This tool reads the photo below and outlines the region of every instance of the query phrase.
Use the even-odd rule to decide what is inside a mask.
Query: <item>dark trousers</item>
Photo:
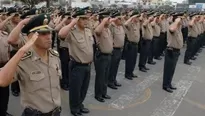
[[[109,72],[109,79],[108,77],[109,82],[107,83],[112,84],[114,84],[116,82],[116,78],[118,70],[119,64],[121,59],[122,53],[122,49],[120,48],[114,48],[112,53],[111,64]]]
[[[164,65],[163,80],[163,87],[170,87],[171,85],[171,84],[175,70],[179,55],[180,55],[180,50],[175,49],[171,50],[167,49],[165,52],[165,58]]]
[[[194,55],[193,56],[194,52],[194,46],[196,38],[190,37],[187,39],[187,47],[184,58],[184,62],[188,62]]]
[[[142,44],[140,54],[139,64],[139,68],[145,67],[148,59],[149,53],[150,48],[151,40],[142,40]]]
[[[182,28],[182,31],[184,43],[187,41],[188,37],[188,27],[184,27],[186,28]]]
[[[9,86],[5,87],[0,87],[0,116],[6,116],[7,109],[8,109],[9,95]],[[5,64],[5,63],[1,64],[0,65],[1,69]]]
[[[162,52],[166,49],[167,43],[167,39],[166,32],[164,33],[160,33],[160,48],[159,52],[160,50],[160,55],[164,53]]]
[[[102,95],[107,95],[107,89],[108,79],[109,73],[111,62],[111,54],[106,54],[100,53],[98,57],[97,55],[95,60],[96,64],[96,72],[95,87],[95,96],[98,97],[102,97]]]
[[[19,82],[17,81],[16,81],[12,83],[11,86],[11,91],[14,92],[20,92]],[[13,50],[10,52],[10,56],[11,58],[16,54],[17,50]]]
[[[76,113],[80,112],[80,108],[81,110],[84,106],[83,107],[83,102],[86,96],[89,85],[90,79],[90,74],[91,68],[90,64],[84,64],[78,63],[74,61],[71,60],[69,63],[71,72],[70,80],[70,84],[69,99],[70,106],[71,112]]]
[[[69,53],[68,48],[64,47],[60,47],[59,50],[60,57],[61,63],[62,77],[61,84],[64,84],[69,85],[69,61],[70,57],[69,59]]]
[[[154,57],[159,57],[159,49],[158,51],[159,43],[159,38],[158,37],[154,37],[152,41],[151,41],[149,53],[148,61],[151,62],[152,62]]]
[[[138,49],[138,44],[133,42],[128,42],[127,45],[127,50],[125,62],[125,76],[129,76],[132,75],[135,68],[136,63],[137,59]]]

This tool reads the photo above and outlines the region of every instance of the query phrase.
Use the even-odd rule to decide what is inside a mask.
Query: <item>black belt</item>
[[[133,42],[128,40],[128,43],[135,45],[139,45],[138,44],[137,42]]]
[[[117,47],[113,47],[113,49],[118,50],[122,50],[124,48]]]
[[[33,116],[31,115],[40,116],[57,116],[55,115],[60,114],[61,110],[61,107],[56,107],[55,109],[47,113],[43,113],[40,111],[30,108],[26,108],[24,111],[24,112],[26,116],[31,116],[29,115]]]
[[[108,56],[113,54],[111,53],[104,53],[100,52],[100,55]]]
[[[168,50],[172,50],[174,52],[180,52],[180,49],[175,48],[171,47],[167,47]]]
[[[187,37],[191,39],[196,39],[198,37]]]
[[[153,39],[158,39],[160,37],[154,36],[153,35]]]
[[[71,58],[71,62],[75,64],[73,65],[84,66],[88,66],[92,63],[83,63],[77,62],[72,59]]]

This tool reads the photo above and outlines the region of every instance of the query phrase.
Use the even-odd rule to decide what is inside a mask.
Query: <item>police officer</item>
[[[126,32],[128,41],[127,39],[127,41],[126,50],[127,48],[126,52],[125,65],[125,78],[130,79],[128,80],[133,80],[133,78],[137,78],[137,75],[134,74],[134,71],[136,63],[138,50],[138,44],[140,37],[140,29],[139,16],[140,16],[138,11],[133,11],[130,18],[124,23],[126,24],[124,24],[127,31]]]
[[[145,20],[142,25],[142,44],[140,54],[139,64],[138,67],[139,65],[139,70],[143,72],[148,72],[146,71],[150,69],[146,67],[146,64],[148,59],[150,47],[151,42],[153,38],[153,30],[151,24],[151,23],[153,20],[153,12],[149,12],[148,14],[147,12],[148,19],[145,19]],[[151,64],[154,64],[154,62],[151,62]]]
[[[191,20],[190,21],[188,27],[188,36],[187,43],[187,47],[184,58],[184,63],[188,65],[191,65],[190,59],[193,59],[194,55],[194,45],[196,42],[197,36],[198,38],[198,34],[197,30],[198,32],[196,25],[196,17],[194,15],[190,15]]]
[[[8,43],[7,42],[8,37],[8,33],[2,30],[5,25],[12,17],[11,15],[10,17],[9,17],[2,22],[0,24],[0,30],[1,28],[0,35],[0,68],[1,68],[8,62],[10,57],[9,56],[10,51],[10,47]],[[5,86],[7,87],[0,87],[0,95],[1,93],[0,102],[0,116],[11,116],[11,115],[7,113],[8,104],[9,100],[9,86]]]
[[[89,84],[90,78],[91,64],[93,60],[93,42],[94,44],[92,33],[90,29],[86,28],[87,23],[88,21],[88,17],[86,13],[86,10],[77,10],[73,15],[74,18],[70,24],[62,28],[59,32],[59,37],[63,40],[67,41],[69,45],[70,63],[70,68],[71,72],[70,79],[70,86],[69,97],[71,113],[75,116],[82,116],[82,113],[89,113],[88,109],[84,107],[83,103],[84,99],[85,99]]]
[[[61,88],[65,90],[69,90],[69,60],[70,60],[69,56],[68,43],[64,41],[60,40],[59,52],[61,63],[62,73]],[[59,31],[62,27],[63,27],[67,25],[71,22],[71,14],[72,13],[68,12],[64,14],[62,18],[62,20],[56,27],[55,29],[58,33]]]
[[[95,89],[95,99],[99,101],[100,102],[105,102],[104,99],[111,99],[111,97],[107,95],[107,90],[108,80],[111,63],[111,57],[113,49],[113,37],[111,32],[109,28],[110,14],[110,12],[108,11],[103,11],[98,14],[99,16],[99,20],[100,24],[96,27],[95,31],[97,43],[99,48],[99,53],[96,53],[96,57],[95,61],[96,65],[95,64],[96,72]]]
[[[161,30],[160,33],[160,49],[161,47],[160,51],[160,55],[164,56],[162,55],[165,55],[163,53],[166,47],[167,40],[166,42],[167,38],[166,39],[167,28],[165,14],[161,14],[159,18],[160,25],[159,23],[159,25]],[[159,60],[161,59],[160,57]]]
[[[154,19],[151,23],[153,30],[153,38],[151,44],[150,51],[148,59],[148,64],[153,64],[157,63],[153,61],[153,58],[159,58],[160,56],[159,52],[160,42],[159,44],[160,38],[159,40],[160,33],[159,18],[159,13],[157,13],[154,15]]]
[[[183,38],[181,30],[181,18],[178,16],[182,16],[182,14],[175,14],[173,17],[173,23],[171,24],[167,33],[167,41],[168,43],[167,48],[165,54],[164,70],[163,75],[163,89],[168,92],[172,93],[174,89],[175,91],[176,89],[172,84],[172,80],[175,70],[179,55],[180,55],[180,50],[183,46]]]
[[[108,81],[109,79],[108,86],[109,87],[113,89],[116,89],[122,85],[118,83],[116,79],[117,74],[119,65],[122,55],[122,51],[124,44],[125,33],[122,25],[123,25],[122,21],[120,20],[122,19],[121,15],[122,14],[118,11],[114,13],[110,16],[113,18],[113,22],[110,26],[111,33],[113,38],[113,49],[111,61],[111,65],[109,75]]]
[[[15,73],[16,72],[15,80],[18,80],[21,87],[21,102],[24,109],[22,116],[34,116],[41,115],[56,116],[60,116],[61,108],[60,109],[61,103],[60,88],[59,81],[61,77],[60,62],[58,55],[56,51],[50,49],[52,42],[51,37],[51,33],[52,29],[48,25],[50,19],[49,15],[43,14],[35,17],[30,20],[28,24],[23,27],[22,32],[27,34],[30,39],[25,46],[21,48],[17,53],[11,60],[2,70],[4,78],[6,77],[5,81],[0,81],[3,86],[8,85],[12,80]]]
[[[8,9],[8,11],[7,15],[9,16],[13,16],[11,20],[5,25],[4,31],[8,32],[10,34],[11,32],[19,22],[20,20],[20,16],[16,9],[13,7],[12,7]],[[16,82],[13,82],[11,85],[12,94],[15,96],[19,96],[20,88],[19,89],[19,84],[16,80]],[[10,57],[12,57],[17,51],[17,49],[13,48],[12,49],[10,53]]]

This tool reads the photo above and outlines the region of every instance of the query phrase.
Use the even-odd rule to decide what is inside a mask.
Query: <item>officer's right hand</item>
[[[24,25],[28,24],[28,22],[29,22],[31,18],[27,18],[23,20],[20,22],[20,23]]]
[[[78,16],[77,18],[73,18],[72,21],[72,23],[76,24],[78,22],[79,18]]]
[[[110,20],[110,17],[106,17],[108,18],[104,18],[102,22],[106,23],[107,22]]]
[[[20,49],[21,51],[26,52],[30,49],[37,39],[38,37],[38,33],[36,33],[38,32],[34,33],[32,37],[29,39],[28,40],[25,45],[21,48]]]
[[[175,21],[176,23],[180,23],[181,22],[181,18],[177,18]]]
[[[6,19],[11,20],[14,16],[16,14],[13,14]]]

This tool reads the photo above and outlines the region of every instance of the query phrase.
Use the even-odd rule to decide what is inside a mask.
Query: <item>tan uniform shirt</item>
[[[7,63],[5,62],[9,61],[10,55],[10,48],[8,42],[7,43],[8,37],[8,33],[3,31],[0,31],[0,63]]]
[[[126,32],[127,36],[129,41],[133,42],[138,43],[140,39],[140,23],[131,23],[127,25],[126,28],[127,31]]]
[[[198,35],[200,35],[202,31],[201,28],[200,23],[198,22],[196,22],[196,26],[198,31]]]
[[[148,25],[143,25],[142,30],[142,35],[143,39],[148,40],[152,40],[153,36],[153,30],[151,24],[151,23],[146,24]]]
[[[178,49],[181,49],[183,46],[183,36],[181,30],[181,28],[178,29],[174,32],[172,32],[168,31],[167,34],[167,39],[168,45],[166,46],[171,47]]]
[[[68,44],[69,46],[69,52],[70,56],[72,56],[76,62],[85,63],[89,63],[93,61],[93,47],[94,41],[91,30],[87,28],[86,27],[84,31],[79,30],[77,26],[73,28],[69,33],[65,40],[66,41],[70,44]]]
[[[153,23],[152,27],[153,29],[153,36],[155,37],[159,37],[160,35],[160,27],[157,23]]]
[[[110,26],[110,28],[113,38],[114,44],[113,42],[113,47],[119,48],[123,48],[124,44],[125,34],[123,27],[124,26],[117,26],[113,24]]]
[[[195,39],[198,35],[198,32],[196,31],[198,31],[195,23],[193,26],[188,26],[188,37],[195,37]]]
[[[112,53],[113,49],[113,37],[109,28],[104,28],[99,36],[96,36],[97,42],[99,46],[99,48],[102,53]]]
[[[167,25],[166,20],[162,20],[159,24],[161,31],[162,33],[163,31],[163,33],[167,31]]]
[[[16,25],[15,25],[10,21],[5,25],[4,30],[4,31],[8,32],[10,34],[13,29],[14,29]]]
[[[97,26],[99,25],[99,21],[95,21],[91,19],[90,19],[88,24],[88,28],[92,31],[92,35],[94,35],[94,31]]]
[[[30,107],[34,109],[38,110],[44,113],[50,112],[51,111],[55,108],[61,106],[61,102],[60,89],[59,81],[61,77],[60,61],[58,57],[57,53],[52,50],[48,51],[49,55],[49,59],[48,63],[45,62],[41,60],[41,59],[34,50],[30,50],[22,59],[18,65],[17,71],[17,75],[16,79],[20,80],[19,81],[20,86],[21,90],[21,104],[22,104],[24,108]]]
[[[68,42],[64,41],[60,39],[60,47],[68,48]],[[66,26],[65,23],[62,27]],[[58,39],[59,39],[59,38],[58,37]]]

